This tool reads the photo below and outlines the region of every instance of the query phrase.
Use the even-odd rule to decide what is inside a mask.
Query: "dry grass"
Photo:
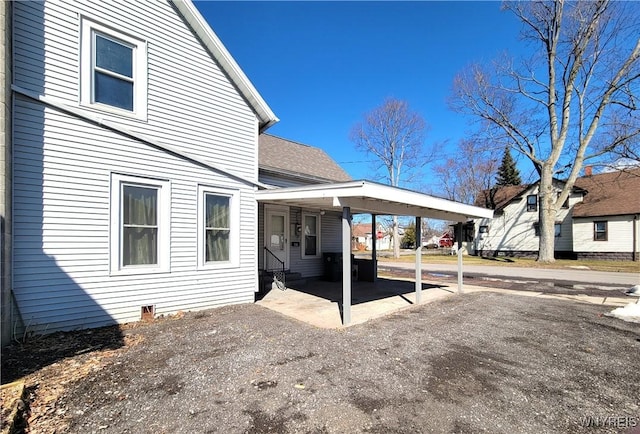
[[[508,258],[504,257],[492,258],[485,258],[467,255],[463,257],[465,265],[483,265],[509,267],[540,268],[550,268],[557,269],[585,267],[591,270],[599,271],[640,273],[640,262],[626,261],[579,260],[557,260],[553,263],[538,263],[534,259],[520,258]],[[422,260],[423,264],[454,264],[458,261],[456,255],[434,254],[428,253],[423,255]],[[415,262],[415,255],[411,253],[403,253],[400,259],[394,259],[390,257],[377,257],[381,260],[392,262]],[[362,256],[359,252],[357,256]]]

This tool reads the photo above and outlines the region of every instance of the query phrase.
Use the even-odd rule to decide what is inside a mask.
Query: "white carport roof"
[[[285,205],[326,210],[336,210],[341,212],[345,207],[349,207],[352,214],[364,213],[382,215],[412,216],[462,222],[472,218],[493,218],[493,210],[491,210],[431,196],[423,193],[364,180],[350,182],[312,185],[262,190],[257,192],[257,200],[264,202],[274,202]]]

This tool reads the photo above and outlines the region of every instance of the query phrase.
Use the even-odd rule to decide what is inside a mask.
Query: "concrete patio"
[[[320,328],[342,328],[361,323],[406,309],[416,305],[415,280],[409,279],[378,277],[376,282],[354,281],[352,287],[351,321],[349,325],[342,325],[342,283],[311,279],[304,284],[298,284],[285,290],[273,289],[255,303],[287,316]],[[583,295],[569,295],[547,294],[543,292],[495,288],[464,284],[464,293],[484,292],[488,291],[506,293],[529,297],[550,298],[574,302],[619,307],[634,301],[624,297],[602,297]],[[457,282],[447,282],[423,281],[421,295],[423,304],[450,297],[463,296],[458,294]]]
[[[338,328],[345,327],[342,323],[342,283],[319,280],[310,280],[306,283],[283,290],[273,289],[255,303],[320,328]],[[411,280],[384,278],[378,278],[376,282],[354,281],[352,287],[351,325],[358,324],[416,305],[415,281]],[[422,282],[422,304],[447,297],[457,293],[457,284]],[[465,286],[465,290],[470,289]]]

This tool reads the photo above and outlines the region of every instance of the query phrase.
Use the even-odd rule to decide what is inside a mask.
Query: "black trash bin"
[[[343,257],[341,252],[323,252],[324,270],[324,280],[331,281],[339,281],[342,279]]]

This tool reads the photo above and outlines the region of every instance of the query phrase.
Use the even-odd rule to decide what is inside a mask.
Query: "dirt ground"
[[[416,307],[367,323],[340,330],[317,329],[255,305],[230,306],[122,329],[114,327],[76,334],[60,334],[39,340],[41,347],[61,351],[44,368],[28,362],[26,347],[13,347],[3,353],[3,380],[26,373],[30,410],[24,432],[125,433],[404,433],[429,432],[458,433],[632,432],[640,423],[640,371],[637,365],[640,354],[640,326],[607,317],[608,307],[496,293],[475,293]]]

